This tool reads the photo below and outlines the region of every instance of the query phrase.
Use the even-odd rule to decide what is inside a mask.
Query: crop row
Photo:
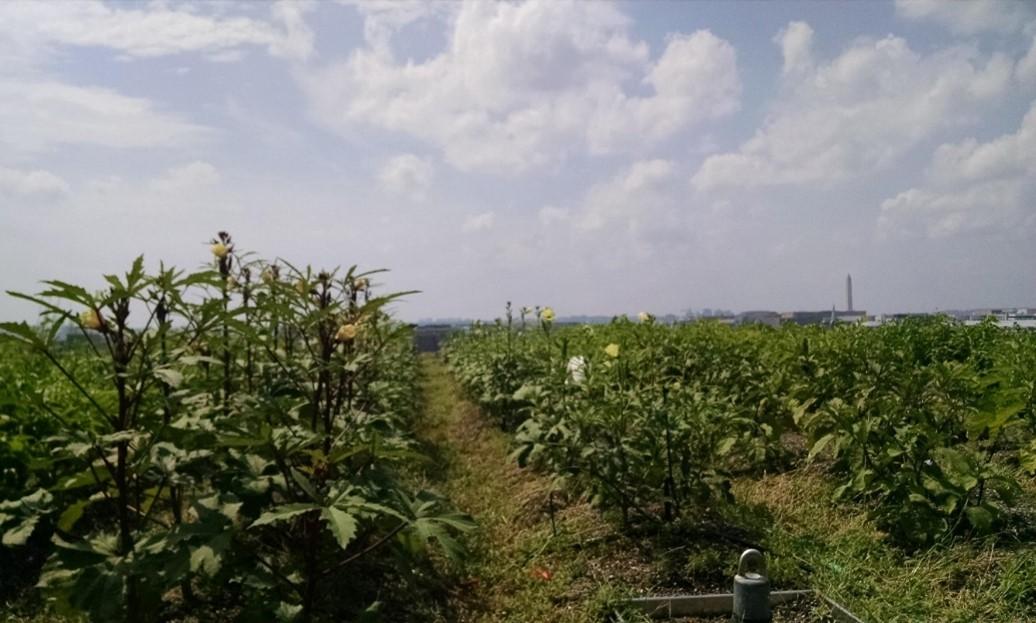
[[[552,310],[513,319],[509,307],[507,317],[455,336],[447,348],[448,363],[469,394],[504,427],[515,431],[518,460],[553,472],[561,484],[621,516],[623,522],[670,522],[729,501],[732,476],[785,469],[806,461],[822,461],[837,483],[837,498],[856,501],[871,509],[880,525],[901,543],[918,546],[956,535],[988,533],[1024,521],[1018,509],[1022,485],[1036,469],[1036,332],[1000,329],[990,324],[964,326],[944,318],[916,319],[878,327],[733,327],[707,322],[673,326],[660,324],[646,314],[636,323],[622,317],[605,326],[555,327]]]
[[[350,619],[375,608],[384,573],[402,560],[411,569],[431,545],[450,555],[460,552],[455,536],[471,527],[471,521],[430,492],[414,490],[401,475],[418,454],[409,432],[416,403],[416,367],[410,329],[389,317],[383,308],[399,294],[375,295],[371,272],[316,270],[254,259],[236,251],[230,236],[222,232],[211,242],[212,264],[191,273],[165,268],[147,274],[140,258],[124,276],[105,276],[109,289],[99,293],[54,280],[38,295],[11,294],[37,303],[43,311],[42,325],[0,324],[5,365],[0,370],[1,493],[0,516],[4,561],[32,582],[45,558],[37,585],[56,612],[83,612],[95,621],[147,621],[189,618],[268,621]]]

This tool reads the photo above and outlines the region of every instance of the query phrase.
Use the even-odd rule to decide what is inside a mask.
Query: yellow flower
[[[540,317],[543,321],[548,323],[553,322],[555,318],[555,314],[554,310],[550,307],[545,307],[541,312]]]
[[[103,328],[103,321],[99,313],[95,310],[91,309],[85,311],[80,314],[79,319],[84,328],[92,330],[99,331]]]
[[[617,358],[620,352],[620,348],[618,344],[614,343],[611,343],[604,348],[605,353],[612,358]]]
[[[210,249],[213,255],[218,258],[224,258],[229,252],[229,247],[221,242],[216,242],[211,245]]]
[[[638,320],[642,323],[644,323],[648,322],[652,318],[650,314],[646,312],[643,311],[638,314]]]
[[[341,325],[335,335],[335,340],[339,342],[351,342],[356,338],[358,331],[356,325],[350,323]]]

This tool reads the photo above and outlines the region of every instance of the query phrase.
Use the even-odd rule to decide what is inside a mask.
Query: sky
[[[1036,305],[1036,3],[1005,0],[873,2],[408,2],[21,2],[0,2],[0,290],[39,291],[42,279],[61,279],[100,289],[103,274],[125,271],[135,256],[193,269],[211,260],[206,243],[219,229],[231,232],[239,249],[321,267],[388,268],[380,291],[422,290],[395,308],[403,319],[498,316],[506,303],[553,306],[558,314],[678,313],[699,308],[794,310],[844,308],[845,275],[853,274],[855,308],[883,312]],[[25,302],[0,295],[0,319],[31,319],[37,311]]]

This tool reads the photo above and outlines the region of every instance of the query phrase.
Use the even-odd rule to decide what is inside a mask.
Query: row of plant
[[[76,285],[52,280],[39,295],[12,294],[42,307],[41,324],[0,323],[5,352],[18,363],[0,369],[0,434],[4,435],[1,525],[5,558],[46,558],[37,586],[53,611],[88,614],[92,620],[158,621],[192,617],[244,620],[334,620],[375,615],[381,574],[411,568],[433,548],[449,556],[460,554],[456,535],[469,529],[472,522],[430,491],[415,491],[400,474],[419,457],[409,431],[416,404],[416,366],[410,328],[390,318],[384,307],[402,294],[375,295],[370,273],[349,270],[317,271],[239,253],[229,235],[222,232],[211,242],[212,264],[192,273],[164,267],[150,274],[139,257],[125,276],[104,276],[109,288],[96,294]]]
[[[734,327],[708,322],[663,326],[644,313],[637,322],[620,317],[607,326],[554,327],[553,310],[524,310],[517,320],[509,308],[505,318],[457,335],[446,348],[449,365],[466,390],[505,427],[515,431],[518,461],[538,465],[556,474],[560,485],[585,495],[629,521],[670,521],[730,500],[729,483],[734,474],[779,470],[806,461],[823,461],[836,481],[838,498],[859,500],[873,509],[879,524],[901,542],[917,546],[959,534],[987,533],[1014,523],[1021,481],[1036,471],[1036,333],[1001,329],[991,324],[965,326],[943,318],[909,320],[876,328],[853,325],[833,327]]]

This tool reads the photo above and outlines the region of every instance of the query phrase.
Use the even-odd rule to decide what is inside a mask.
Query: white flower
[[[572,356],[567,363],[567,371],[571,380],[576,384],[581,384],[585,381],[586,373],[586,359],[582,356]]]

